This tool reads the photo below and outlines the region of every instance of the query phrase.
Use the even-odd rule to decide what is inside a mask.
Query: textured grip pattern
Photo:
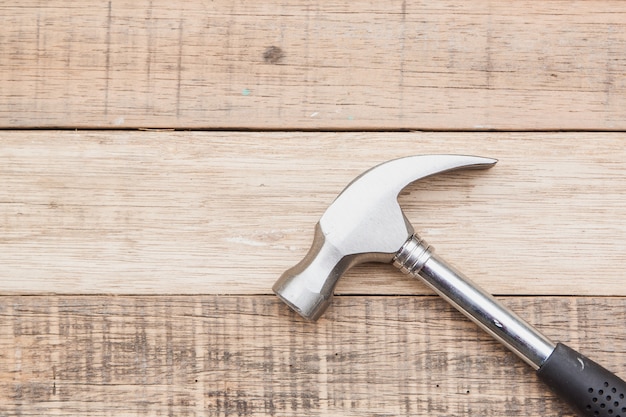
[[[607,381],[605,381],[601,388],[588,387],[588,394],[587,403],[584,409],[597,416],[602,415],[610,415],[616,417],[626,416],[626,402],[624,402],[625,394],[619,387],[613,386]]]
[[[577,411],[580,416],[596,417],[626,417],[626,382],[601,366],[572,349],[559,343],[552,354],[537,372],[538,376]]]

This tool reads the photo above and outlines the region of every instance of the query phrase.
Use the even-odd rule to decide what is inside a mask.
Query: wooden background
[[[423,153],[468,153],[500,159],[492,170],[449,174],[412,185],[399,197],[408,217],[437,251],[551,338],[567,343],[626,377],[626,202],[626,3],[621,1],[577,1],[303,2],[161,1],[24,1],[0,5],[0,399],[0,417],[56,415],[69,416],[572,416],[522,362],[473,326],[420,283],[403,276],[387,265],[360,266],[344,276],[330,309],[318,323],[303,322],[270,293],[274,279],[303,256],[311,242],[314,224],[338,192],[361,171],[390,158]]]

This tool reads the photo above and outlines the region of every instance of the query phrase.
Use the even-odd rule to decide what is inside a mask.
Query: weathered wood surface
[[[147,416],[162,415],[185,416],[417,416],[567,416],[571,415],[537,379],[528,367],[436,297],[374,297],[346,296],[337,298],[326,315],[318,323],[307,323],[294,316],[282,303],[272,296],[106,297],[0,297],[0,416]],[[621,323],[626,322],[626,298],[547,297],[505,298],[501,301],[543,328],[545,333],[589,354],[621,375],[626,375],[626,340]]]
[[[362,170],[387,159],[417,153],[470,153],[501,159],[492,171],[451,174],[409,187],[400,199],[409,219],[439,253],[492,293],[512,295],[501,300],[553,338],[567,343],[626,377],[626,287],[623,275],[626,253],[626,3],[618,0],[574,2],[559,1],[321,2],[292,0],[267,2],[127,0],[24,1],[0,4],[0,130],[0,142],[0,417],[44,416],[571,416],[523,363],[416,282],[385,266],[358,267],[344,278],[329,312],[316,324],[302,322],[269,291],[278,274],[305,255],[315,223],[339,191]],[[229,129],[224,132],[28,131],[39,127],[126,129],[134,128]],[[520,130],[526,133],[397,133],[406,130]],[[602,130],[616,133],[527,133],[540,130]],[[325,130],[330,132],[241,132],[236,129]],[[335,133],[331,130],[395,130],[391,133]]]
[[[493,170],[445,175],[410,186],[399,200],[420,234],[443,256],[491,292],[501,294],[626,295],[622,272],[626,259],[626,134],[586,133],[468,134],[382,133],[96,132],[0,132],[0,294],[64,293],[69,294],[267,294],[280,273],[303,257],[311,244],[314,225],[341,189],[362,171],[384,160],[411,154],[444,152],[485,155],[501,159]],[[425,287],[386,265],[355,269],[341,281],[339,293],[377,294],[428,293]]]
[[[626,7],[625,1],[526,1],[484,0],[468,2],[369,1],[312,3],[308,1],[233,2],[229,0],[172,2],[167,0],[45,1],[27,0],[0,4],[0,127],[117,127],[371,129],[583,129],[622,130],[626,128]]]

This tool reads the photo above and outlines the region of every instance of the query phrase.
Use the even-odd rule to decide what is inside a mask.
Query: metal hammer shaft
[[[561,343],[555,344],[533,327],[503,306],[493,297],[435,255],[429,246],[414,233],[394,256],[394,265],[404,272],[420,279],[480,327],[502,343],[537,371],[537,376],[575,409],[580,416],[607,417],[626,417],[626,382],[608,370],[576,351]]]
[[[506,346],[537,371],[555,349],[556,345],[536,329],[502,305],[492,296],[478,286],[454,268],[448,265],[433,253],[433,249],[423,240],[414,234],[402,247],[394,259],[394,265],[404,273],[409,274],[421,280],[484,330]]]

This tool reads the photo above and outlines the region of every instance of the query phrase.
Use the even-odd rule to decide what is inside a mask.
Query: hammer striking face
[[[436,255],[431,247],[416,234],[397,202],[398,194],[411,182],[437,174],[460,169],[487,169],[497,164],[495,159],[458,155],[425,155],[408,157],[385,162],[363,173],[348,185],[326,211],[316,226],[313,244],[304,259],[284,273],[273,286],[274,292],[293,309],[306,319],[317,320],[328,306],[338,280],[348,269],[357,264],[371,261],[392,263],[400,270],[421,280],[465,315],[503,344],[536,370],[539,377],[564,399],[582,416],[626,417],[626,382],[574,350],[560,343],[556,344],[502,305],[498,301]]]

